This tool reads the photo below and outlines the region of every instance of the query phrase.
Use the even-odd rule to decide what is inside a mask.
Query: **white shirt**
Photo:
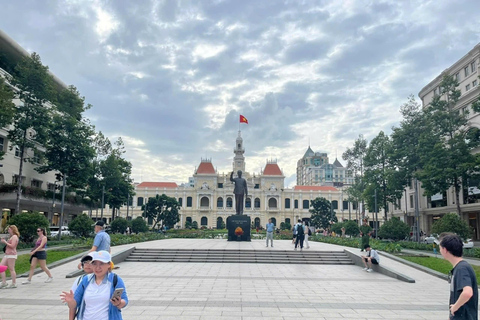
[[[373,259],[375,259],[378,263],[380,259],[378,254],[376,250],[372,249],[371,249],[368,254],[368,256],[372,258]]]
[[[86,305],[83,320],[89,320],[108,319],[108,310],[110,301],[111,289],[112,285],[109,281],[105,281],[98,285],[93,280],[88,286],[85,291],[84,296],[84,300]]]

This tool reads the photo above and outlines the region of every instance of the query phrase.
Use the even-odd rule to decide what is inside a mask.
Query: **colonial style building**
[[[332,186],[310,186],[304,185],[286,189],[284,183],[285,177],[276,160],[267,160],[264,169],[259,173],[248,173],[244,155],[245,151],[240,130],[235,142],[232,170],[235,174],[240,169],[247,182],[248,194],[244,201],[244,213],[250,216],[254,224],[258,226],[264,226],[270,218],[277,227],[283,222],[294,224],[298,219],[309,220],[311,215],[309,211],[310,207],[310,201],[318,197],[323,197],[332,202],[332,206],[339,220],[356,218],[357,207],[345,200],[342,188],[336,188]],[[163,194],[177,199],[181,206],[179,227],[184,227],[186,221],[197,221],[198,225],[210,228],[219,228],[228,216],[235,214],[235,198],[233,192],[233,184],[230,180],[230,173],[220,173],[216,171],[211,159],[202,159],[194,172],[192,186],[190,183],[180,186],[173,182],[143,182],[135,186],[136,194],[133,199],[132,205],[129,209],[129,217],[142,216],[142,205],[151,197]],[[123,207],[120,211],[121,216],[126,216],[127,208]]]
[[[473,111],[471,107],[472,103],[479,97],[480,91],[478,84],[479,80],[478,66],[480,55],[480,44],[477,44],[472,50],[440,74],[432,81],[425,86],[419,93],[420,98],[424,107],[430,104],[434,96],[440,94],[441,92],[439,87],[444,74],[453,75],[457,80],[459,84],[457,89],[461,91],[461,96],[455,108],[459,112],[464,113],[468,111],[469,123],[470,127],[480,128],[480,114]],[[423,190],[419,182],[419,195],[420,229],[428,233],[430,232],[433,222],[445,214],[451,212],[456,212],[455,197],[453,187],[445,192],[428,197],[423,196]],[[478,187],[480,183],[477,179],[466,182],[468,187],[463,189],[460,197],[462,216],[474,230],[474,240],[480,239],[480,191]],[[395,215],[404,219],[411,225],[413,225],[414,217],[414,182],[412,181],[410,186],[406,189],[404,198],[397,204],[391,207]]]

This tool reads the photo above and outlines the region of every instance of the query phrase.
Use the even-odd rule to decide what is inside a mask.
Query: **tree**
[[[455,109],[461,93],[457,90],[458,82],[452,75],[444,75],[441,84],[441,94],[435,96],[430,104],[425,109],[425,113],[431,124],[431,131],[423,134],[424,138],[421,142],[421,159],[423,163],[422,170],[417,173],[427,196],[442,193],[453,187],[457,209],[457,214],[461,215],[460,200],[460,193],[462,189],[462,181],[478,177],[480,170],[480,154],[472,154],[473,150],[480,146],[479,129],[471,129],[468,120],[468,111]]]
[[[198,222],[197,221],[193,221],[192,224],[192,228],[194,229],[198,229]]]
[[[13,119],[16,110],[15,105],[12,101],[14,97],[14,93],[6,83],[4,79],[0,77],[0,127],[5,127],[11,123]],[[4,151],[0,149],[0,160],[3,159]]]
[[[378,236],[385,239],[391,239],[396,241],[405,239],[409,234],[410,230],[410,226],[402,221],[397,217],[393,217],[389,220],[384,222],[384,224],[379,228]]]
[[[436,234],[440,234],[444,232],[449,232],[454,233],[461,237],[464,241],[471,237],[472,231],[467,222],[461,218],[461,217],[454,213],[447,213],[441,218],[434,222],[432,226],[432,233]]]
[[[393,151],[393,146],[390,138],[381,131],[370,143],[364,160],[365,168],[365,177],[366,187],[364,193],[364,197],[367,201],[367,206],[370,212],[379,212],[374,210],[385,209],[385,221],[387,220],[388,202],[393,203],[402,198],[403,182],[393,163],[391,155]],[[375,189],[377,198],[377,206],[375,209]]]
[[[20,235],[21,240],[27,243],[31,243],[37,235],[36,228],[44,228],[47,233],[49,232],[49,221],[44,215],[37,212],[31,213],[25,213],[17,214],[10,218],[7,225],[14,225],[18,228]]]
[[[169,228],[172,228],[179,220],[179,210],[180,206],[178,202],[175,198],[166,196],[165,194],[157,195],[148,199],[148,202],[144,206],[143,210],[145,211],[146,217],[152,219],[154,223],[152,228],[155,229],[156,225],[161,221],[161,226],[165,225]]]
[[[310,207],[313,207],[309,211],[311,214],[311,219],[310,221],[312,226],[319,227],[326,229],[333,223],[335,223],[338,221],[336,215],[331,206],[331,202],[326,199],[322,197],[318,197],[311,201]]]
[[[77,236],[84,237],[88,237],[92,235],[94,231],[94,226],[93,228],[94,221],[85,214],[81,214],[75,218],[70,222],[68,226],[71,233]]]
[[[358,225],[355,221],[351,220],[349,220],[344,222],[345,234],[350,236],[352,237],[356,237],[358,236],[360,231]]]
[[[131,229],[132,227],[132,232],[137,233],[146,232],[148,231],[148,227],[145,221],[142,217],[137,217],[137,218],[132,220],[132,224]]]
[[[128,222],[125,218],[119,217],[117,217],[110,225],[113,233],[121,233],[121,234],[125,233],[126,230],[128,226]]]
[[[12,126],[8,131],[8,138],[11,143],[10,149],[15,148],[15,152],[20,158],[19,165],[18,184],[15,209],[16,213],[20,213],[20,199],[22,182],[23,166],[25,160],[33,162],[35,157],[38,152],[37,147],[41,145],[45,142],[47,135],[47,129],[50,123],[50,109],[46,107],[47,101],[54,102],[55,96],[53,86],[53,78],[48,72],[48,67],[42,65],[39,55],[34,52],[31,57],[27,57],[21,60],[15,68],[16,76],[11,78],[11,82],[18,90],[14,96],[23,102],[17,106],[12,122]]]
[[[364,135],[359,135],[359,139],[355,140],[353,148],[348,148],[342,155],[343,160],[347,161],[347,168],[352,172],[355,179],[358,184],[358,188],[361,192],[362,196],[365,188],[365,185],[363,180],[364,174],[364,160],[366,155],[367,149],[367,140],[362,136]],[[363,197],[361,198],[362,204],[362,220],[365,214],[364,200]]]

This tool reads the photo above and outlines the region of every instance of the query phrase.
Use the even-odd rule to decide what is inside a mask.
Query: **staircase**
[[[128,262],[181,262],[206,263],[240,263],[303,264],[344,265],[350,265],[354,264],[344,251],[314,251],[306,250],[300,251],[288,250],[290,251],[282,250],[220,250],[210,249],[206,250],[198,249],[136,249],[124,260]]]

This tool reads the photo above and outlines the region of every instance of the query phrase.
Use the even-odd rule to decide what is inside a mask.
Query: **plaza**
[[[115,272],[124,279],[130,303],[123,311],[123,319],[289,319],[294,318],[317,319],[350,319],[354,320],[377,319],[445,319],[448,315],[449,285],[446,281],[381,255],[381,265],[413,279],[415,283],[404,282],[376,272],[368,273],[356,265],[346,265],[210,263],[130,262],[120,262]],[[64,277],[75,270],[79,261],[75,260],[51,269],[54,279],[52,283],[44,283],[44,273],[34,276],[31,285],[21,285],[16,289],[0,290],[0,316],[1,320],[46,318],[51,319],[67,319],[67,308],[60,300],[60,291],[69,289],[75,279]],[[220,239],[169,239],[112,247],[113,254],[123,251],[134,246],[138,248],[185,249],[266,250],[294,250],[290,240],[274,240],[274,248],[265,248],[265,240],[253,240],[249,242],[230,242]],[[347,249],[357,255],[361,254],[359,249],[349,248],[311,241],[309,251],[335,251]]]

